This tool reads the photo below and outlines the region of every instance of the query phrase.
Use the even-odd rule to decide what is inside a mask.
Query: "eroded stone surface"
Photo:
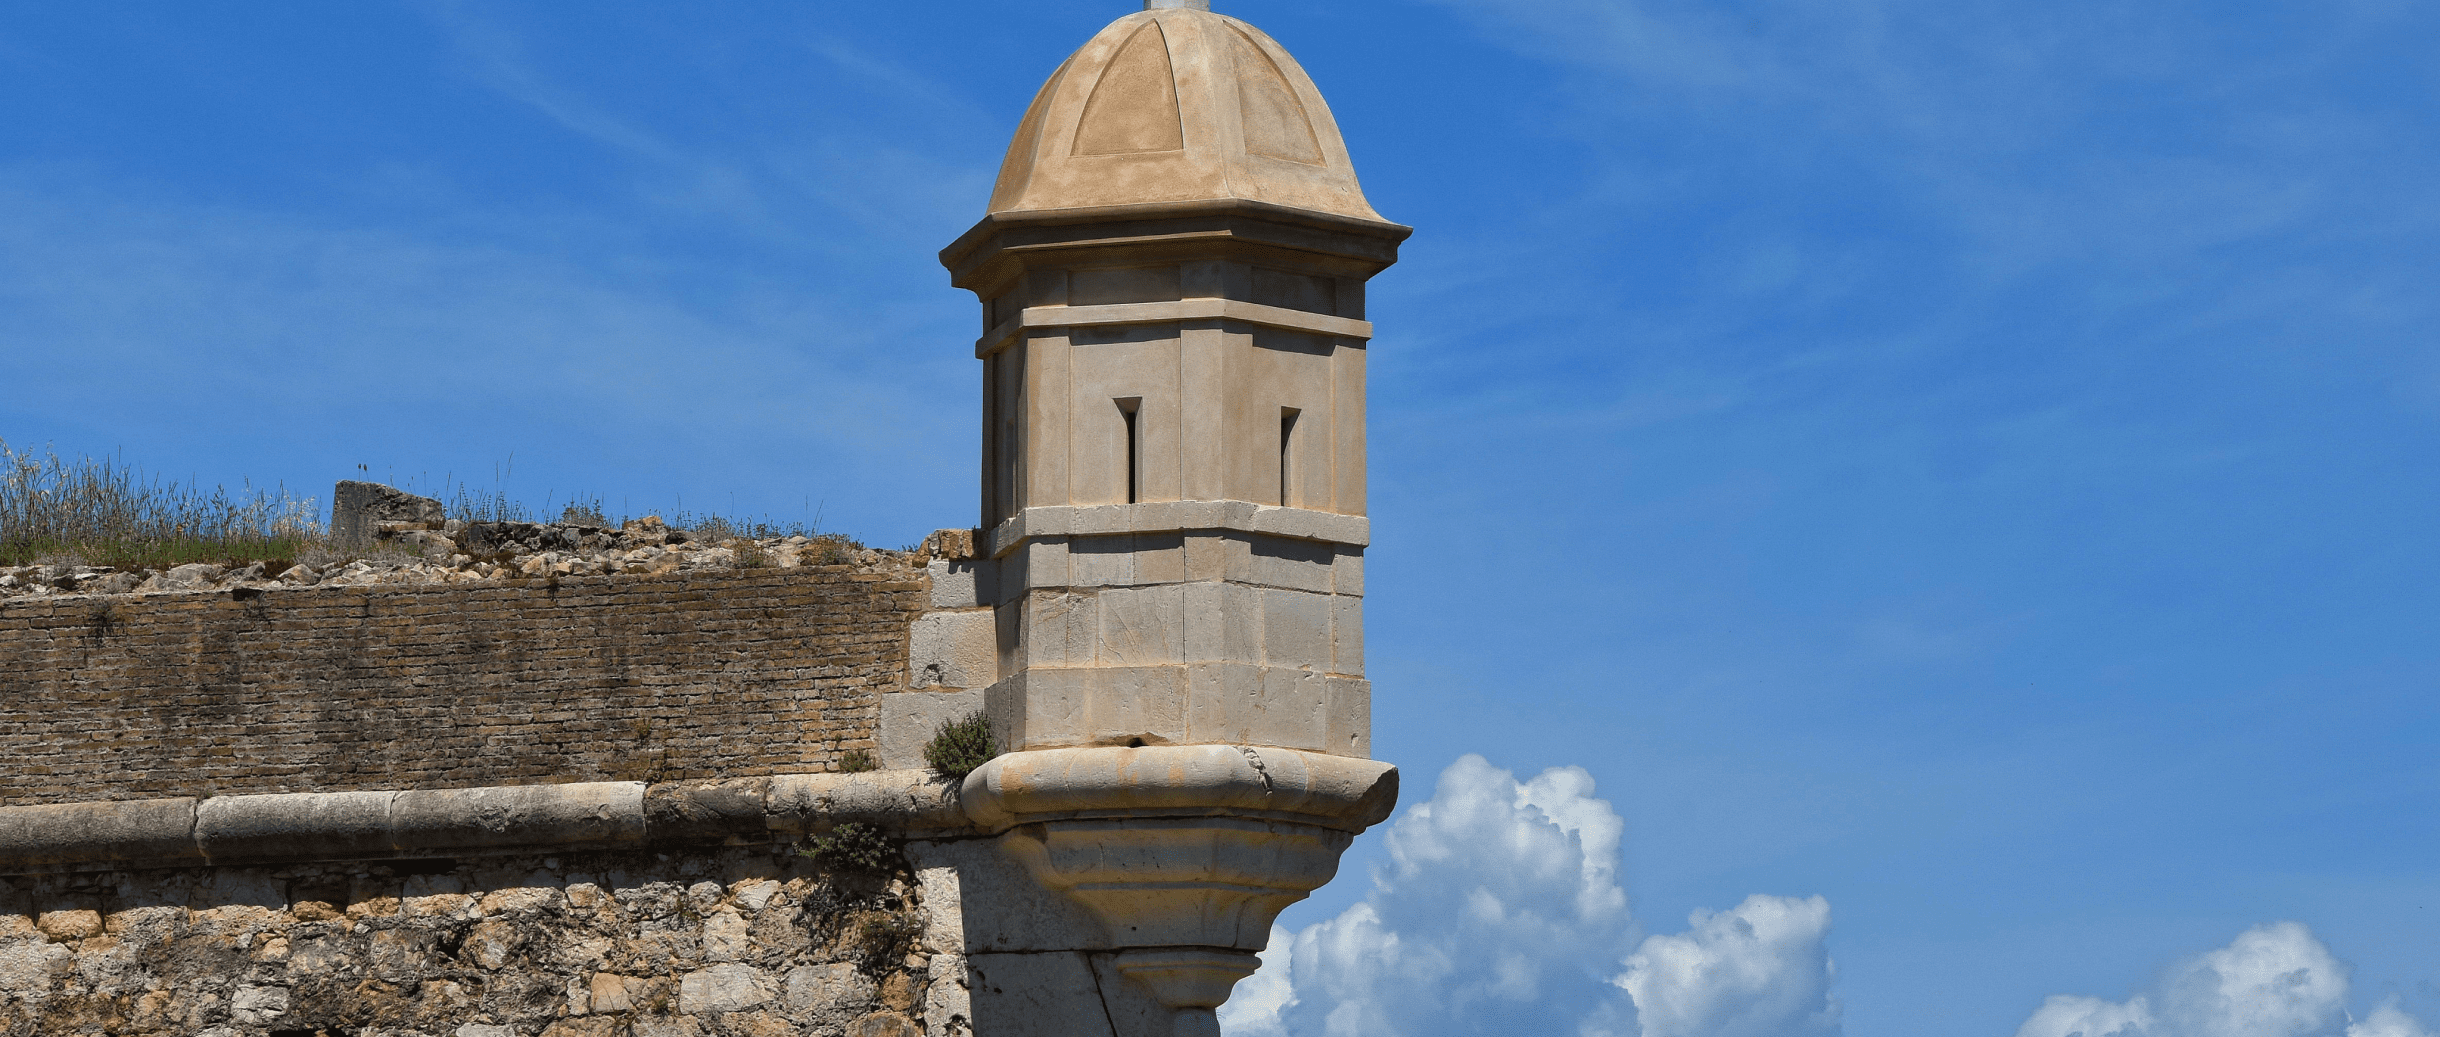
[[[0,879],[0,1037],[83,1034],[248,1037],[321,1031],[358,1037],[748,1037],[893,1037],[965,1033],[962,956],[923,930],[905,955],[876,958],[865,934],[876,922],[928,918],[921,887],[906,880],[827,875],[788,849],[735,849],[691,854],[626,853],[277,868],[219,868]],[[914,1021],[943,1006],[955,1006],[928,1029]]]
[[[401,585],[285,587],[102,597],[58,594],[0,599],[0,757],[9,763],[0,806],[274,793],[457,788],[562,782],[710,780],[831,770],[846,751],[873,749],[879,694],[904,686],[909,626],[924,601],[924,569],[893,553],[869,565],[775,567]]]
[[[148,569],[129,571],[77,563],[0,567],[0,598],[244,591],[323,586],[516,583],[586,577],[657,575],[704,570],[844,566],[856,572],[895,569],[911,563],[906,553],[867,549],[830,537],[709,538],[641,519],[618,528],[568,523],[473,523],[447,521],[378,524],[365,549],[332,559],[292,565],[259,562],[237,567],[193,562],[162,571]]]

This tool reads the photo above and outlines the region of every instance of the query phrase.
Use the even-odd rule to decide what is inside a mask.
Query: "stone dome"
[[[1306,73],[1275,40],[1243,21],[1191,7],[1141,11],[1113,21],[1067,60],[1041,88],[1019,126],[992,193],[989,212],[996,213],[1206,200],[1245,199],[1375,221],[1383,220],[1365,200],[1332,113]]]

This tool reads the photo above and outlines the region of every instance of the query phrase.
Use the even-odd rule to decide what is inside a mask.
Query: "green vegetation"
[[[0,439],[0,566],[43,564],[103,567],[130,571],[165,570],[194,562],[239,568],[262,562],[262,576],[275,576],[297,563],[324,567],[358,558],[410,560],[418,556],[382,542],[350,546],[332,544],[325,527],[326,509],[317,499],[290,495],[283,486],[204,489],[150,475],[119,458],[64,458],[53,451],[17,451]],[[689,513],[682,508],[667,512],[664,524],[694,543],[728,545],[741,568],[776,564],[771,550],[757,542],[802,535],[810,540],[798,553],[803,565],[840,564],[865,545],[842,534],[818,532],[819,513],[807,524]],[[439,494],[449,518],[466,522],[543,522],[499,488],[479,492],[444,478]],[[599,497],[578,495],[558,509],[558,522],[616,529],[626,520],[607,511]]]
[[[799,853],[827,869],[858,875],[883,875],[894,871],[902,860],[901,846],[878,827],[860,822],[844,822],[832,828],[829,832],[813,837]]]
[[[999,754],[987,717],[981,710],[943,722],[924,749],[926,761],[934,772],[949,782],[958,782]]]
[[[129,569],[165,569],[196,562],[236,566],[264,561],[267,573],[282,570],[326,539],[315,500],[290,496],[283,488],[202,489],[152,477],[117,459],[63,459],[54,452],[16,451],[0,440],[0,565],[81,564]]]
[[[879,769],[878,761],[869,750],[859,749],[845,751],[839,762],[840,770],[845,773],[860,773],[873,771]]]

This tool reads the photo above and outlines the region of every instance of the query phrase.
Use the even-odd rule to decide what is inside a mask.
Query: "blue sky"
[[[1410,802],[1528,787],[1550,768],[1582,767],[1560,810],[1619,819],[1613,881],[1626,905],[1539,967],[1575,976],[1586,1014],[1626,961],[1753,903],[1819,929],[1846,1034],[2016,1034],[2056,994],[2154,1006],[2142,1034],[2337,1033],[2338,1015],[2255,1025],[2173,1011],[2180,976],[2257,946],[2345,975],[2324,999],[2363,1022],[2388,998],[2427,1026],[2440,1018],[2440,701],[2440,63],[2440,12],[2400,0],[2298,4],[1492,0],[1326,5],[1220,0],[1294,51],[1330,99],[1376,208],[1419,231],[1374,289],[1372,641],[1377,753],[1407,770]],[[128,459],[202,482],[281,482],[317,495],[355,471],[545,495],[806,519],[892,547],[974,516],[974,303],[949,288],[932,255],[975,219],[1021,107],[1058,60],[1131,4],[1064,1],[1021,5],[251,4],[8,5],[0,15],[0,439]],[[1299,932],[1458,881],[1377,833],[1358,844],[1340,881],[1282,920]],[[1518,823],[1568,834],[1591,882],[1600,848],[1517,791]],[[1682,1023],[1686,1034],[1795,1033],[1814,1023]],[[1664,1034],[1652,997],[1621,1033]]]

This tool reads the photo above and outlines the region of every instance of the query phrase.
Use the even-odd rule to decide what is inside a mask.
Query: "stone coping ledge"
[[[1099,818],[1239,817],[1289,820],[1354,833],[1385,820],[1396,805],[1399,781],[1396,767],[1386,762],[1270,747],[1211,745],[1071,748],[1014,752],[997,757],[967,776],[959,791],[965,814],[982,830],[995,833],[1042,821]]]
[[[1029,307],[976,340],[975,355],[980,359],[997,352],[1024,331],[1038,329],[1146,324],[1188,321],[1232,321],[1328,336],[1370,340],[1375,327],[1368,321],[1225,298],[1198,297],[1179,300],[1112,304],[1039,306]]]
[[[852,774],[822,773],[680,783],[602,782],[448,789],[246,795],[0,807],[0,874],[456,856],[632,848],[683,843],[748,844],[789,839],[853,820],[907,833],[948,834],[970,830],[952,787],[921,771],[895,770]]]
[[[1404,225],[1250,199],[1226,198],[1133,203],[1038,210],[1007,210],[989,213],[938,254],[940,262],[950,270],[957,287],[968,287],[975,271],[991,257],[995,238],[1030,229],[1073,228],[1106,234],[1118,223],[1120,232],[1157,233],[1154,226],[1124,227],[1213,218],[1231,218],[1299,227],[1324,234],[1377,241],[1374,250],[1385,252],[1383,263],[1394,261],[1396,245],[1412,235],[1414,229]]]
[[[1052,536],[1105,535],[1182,532],[1200,530],[1232,530],[1359,547],[1369,545],[1369,521],[1367,517],[1226,500],[1189,500],[1181,501],[1090,506],[1048,506],[1027,508],[988,531],[981,554],[994,558],[1005,556],[1029,539]]]

